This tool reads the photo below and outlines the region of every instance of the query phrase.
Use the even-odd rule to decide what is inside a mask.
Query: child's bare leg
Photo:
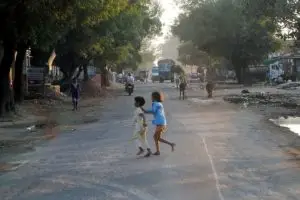
[[[156,153],[155,151],[154,155],[160,155],[160,151],[159,140],[159,135],[158,137],[159,133],[157,132],[155,132],[154,137],[153,136],[156,148]]]
[[[172,143],[166,140],[161,138],[162,133],[165,131],[165,127],[163,126],[161,127],[157,127],[154,136],[155,141],[157,142],[158,148],[157,153],[156,151],[155,155],[160,155],[159,146],[159,142],[160,142],[170,145],[172,149],[172,151],[174,151],[175,145],[175,143]]]
[[[173,152],[175,148],[175,143],[172,143],[164,139],[160,138],[159,137],[159,141],[166,144],[170,145],[172,149]]]

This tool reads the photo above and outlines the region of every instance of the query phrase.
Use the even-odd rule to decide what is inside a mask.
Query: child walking
[[[76,79],[73,79],[71,86],[72,104],[73,102],[73,111],[78,109],[79,92],[79,85]]]
[[[162,103],[163,101],[163,97],[161,93],[157,92],[153,92],[152,95],[152,108],[148,110],[145,110],[143,109],[144,112],[149,114],[153,114],[154,118],[155,119],[151,122],[157,127],[155,129],[154,138],[156,149],[156,153],[155,151],[154,155],[160,155],[160,149],[159,142],[161,142],[169,145],[170,146],[172,151],[174,151],[175,145],[175,143],[172,143],[166,140],[161,138],[162,134],[166,131],[167,127],[167,121],[165,115],[164,108]]]
[[[143,154],[145,151],[144,147],[145,149],[146,147],[147,152],[144,157],[149,157],[152,153],[147,140],[147,128],[146,119],[142,109],[142,105],[143,107],[145,103],[145,99],[143,97],[137,96],[139,97],[135,97],[135,106],[136,108],[134,114],[134,123],[135,127],[134,134],[134,139],[135,137],[137,147],[139,150],[137,154],[138,156]]]

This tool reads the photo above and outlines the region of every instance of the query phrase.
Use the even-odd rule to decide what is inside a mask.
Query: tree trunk
[[[240,66],[234,66],[234,68],[236,75],[237,80],[239,84],[242,84],[244,80],[243,79],[242,70]]]
[[[71,67],[69,71],[69,80],[67,81],[71,82],[71,81],[74,76],[76,70],[78,67],[74,64],[76,63],[72,63],[71,66]]]
[[[76,76],[74,77],[77,79],[78,79],[83,70],[83,67],[81,66],[78,71]]]
[[[5,111],[10,111],[11,106],[8,105],[11,104],[13,103],[9,101],[10,99],[11,90],[10,85],[10,81],[9,74],[11,66],[13,62],[15,53],[14,44],[15,43],[11,42],[4,41],[3,48],[4,46],[4,53],[2,61],[0,65],[0,115],[3,115]]]
[[[89,79],[87,65],[85,64],[83,65],[84,77],[84,81],[88,81]]]
[[[245,73],[248,65],[247,64],[247,63],[240,59],[232,59],[232,64],[234,68],[236,74],[236,78],[237,78],[239,84],[244,84],[245,82]]]
[[[102,87],[106,87],[109,86],[108,73],[108,71],[105,67],[102,71],[101,76],[102,74],[101,78],[102,82],[101,80],[102,84]]]
[[[23,70],[23,65],[26,52],[26,48],[27,49],[25,45],[21,45],[17,50],[18,53],[17,54],[15,65],[15,76],[13,82],[14,94],[15,102],[18,103],[22,102],[24,99],[24,89]]]

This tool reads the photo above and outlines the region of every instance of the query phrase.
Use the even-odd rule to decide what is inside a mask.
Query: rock
[[[26,130],[30,132],[32,132],[36,131],[36,127],[37,126],[33,125],[26,128]]]
[[[245,89],[240,92],[243,94],[249,94],[250,93],[249,90]]]

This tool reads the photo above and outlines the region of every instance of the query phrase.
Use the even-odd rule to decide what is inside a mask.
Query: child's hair
[[[163,102],[164,101],[164,97],[162,93],[157,91],[156,91],[152,93],[152,99],[155,101],[159,102]]]
[[[146,102],[144,98],[140,96],[138,96],[134,98],[135,102],[138,103],[139,106],[144,106]]]

